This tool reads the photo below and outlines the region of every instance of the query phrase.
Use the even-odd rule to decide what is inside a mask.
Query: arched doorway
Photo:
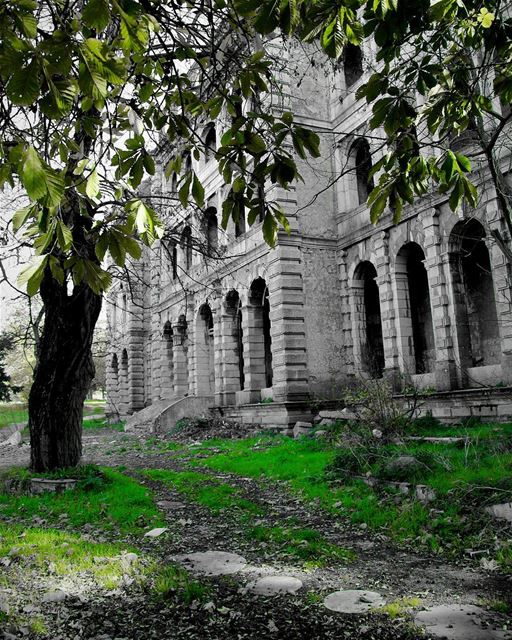
[[[230,329],[228,336],[224,337],[229,339],[229,343],[227,347],[234,355],[234,362],[229,362],[232,366],[226,367],[226,376],[232,384],[236,379],[237,383],[235,385],[235,391],[244,390],[245,386],[244,357],[243,332],[242,321],[242,309],[240,297],[237,291],[233,290],[226,295],[225,304],[225,310],[229,319]],[[227,371],[228,367],[231,371]]]
[[[463,368],[484,366],[499,363],[501,358],[500,336],[490,256],[485,240],[486,235],[485,230],[481,223],[475,219],[469,219],[456,224],[450,236],[450,267],[453,286],[457,333],[461,365]]]
[[[251,388],[253,389],[271,387],[273,382],[272,351],[270,308],[268,288],[264,279],[258,278],[252,283],[249,293],[250,326],[253,334],[249,341],[249,347],[251,351],[251,361],[254,362],[254,373]]]
[[[398,318],[402,340],[403,357],[406,373],[415,374],[421,374],[433,371],[435,362],[435,348],[429,284],[427,272],[424,264],[425,256],[423,250],[417,243],[409,242],[403,246],[397,254],[395,275],[397,286],[397,294],[399,307]]]
[[[373,378],[381,378],[384,370],[384,354],[380,302],[379,289],[376,281],[377,273],[373,263],[366,261],[359,264],[355,272],[352,286],[354,301],[353,311],[354,317],[356,348],[356,361],[358,355],[363,371]]]
[[[215,391],[215,350],[214,327],[213,315],[210,306],[206,303],[201,306],[198,313],[196,321],[196,373],[197,391],[198,395],[213,395]]]

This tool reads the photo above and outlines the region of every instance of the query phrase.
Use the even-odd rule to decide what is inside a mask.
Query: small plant
[[[410,598],[400,598],[376,609],[374,612],[386,614],[392,619],[403,616],[409,612],[412,609],[419,607],[421,603],[420,599],[416,597],[412,597]]]
[[[154,582],[153,593],[164,600],[176,594],[186,604],[190,604],[195,601],[204,601],[209,592],[208,586],[192,579],[187,571],[172,565],[166,565],[157,575]]]
[[[475,416],[469,416],[469,417],[462,419],[460,423],[460,427],[464,429],[470,430],[478,428],[481,424],[481,420],[479,417]]]
[[[264,405],[268,404],[272,404],[274,401],[272,397],[268,397],[263,399],[262,399],[259,404],[263,404]]]

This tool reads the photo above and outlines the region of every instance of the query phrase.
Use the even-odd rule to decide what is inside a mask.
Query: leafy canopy
[[[163,235],[162,223],[147,199],[138,194],[143,179],[156,173],[156,159],[175,149],[165,167],[165,175],[177,174],[180,205],[204,208],[204,188],[185,157],[199,157],[205,146],[198,132],[201,124],[221,118],[226,126],[215,155],[220,173],[229,187],[223,208],[223,225],[247,212],[250,225],[262,217],[264,238],[273,246],[279,225],[289,229],[285,215],[275,204],[264,202],[265,185],[273,183],[286,189],[300,177],[295,159],[319,156],[319,135],[296,124],[292,113],[265,109],[267,94],[280,81],[274,76],[277,62],[265,38],[274,32],[320,45],[329,58],[341,58],[347,43],[358,46],[364,38],[371,40],[377,53],[374,73],[357,91],[373,107],[369,126],[383,136],[388,152],[372,170],[379,179],[369,199],[372,221],[376,222],[389,206],[398,221],[405,204],[427,193],[433,184],[447,196],[454,211],[464,200],[474,207],[478,194],[469,176],[472,170],[470,157],[451,147],[452,138],[469,129],[477,133],[479,153],[496,167],[494,152],[511,117],[501,107],[512,100],[512,24],[499,0],[481,2],[454,0],[314,0],[173,0],[166,2],[143,0],[40,0],[7,0],[0,5],[0,66],[3,126],[0,141],[0,185],[21,182],[31,202],[14,216],[13,225],[34,247],[35,257],[20,276],[32,296],[49,276],[64,288],[70,278],[76,286],[87,285],[99,294],[109,286],[112,275],[101,266],[106,255],[122,268],[128,256],[139,259],[142,248]],[[510,217],[508,192],[502,188],[503,207]]]

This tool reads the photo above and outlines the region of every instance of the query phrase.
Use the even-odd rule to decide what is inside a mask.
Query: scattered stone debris
[[[497,504],[485,508],[485,511],[496,518],[505,520],[512,523],[512,501],[507,503]]]
[[[144,537],[153,538],[159,537],[160,536],[167,531],[168,531],[168,528],[164,527],[160,528],[156,528],[149,531],[144,534]]]

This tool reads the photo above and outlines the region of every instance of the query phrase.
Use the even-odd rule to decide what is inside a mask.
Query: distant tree
[[[0,401],[5,402],[9,402],[13,393],[18,393],[21,389],[21,387],[16,386],[11,383],[11,378],[7,373],[5,360],[10,351],[12,351],[14,347],[14,341],[12,336],[8,333],[2,332],[0,335]]]

